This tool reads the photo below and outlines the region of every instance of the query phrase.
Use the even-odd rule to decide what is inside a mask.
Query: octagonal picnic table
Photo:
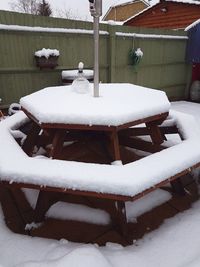
[[[61,155],[64,141],[73,139],[76,130],[76,136],[87,135],[89,136],[89,132],[93,132],[96,134],[101,133],[101,138],[107,140],[107,145],[111,158],[111,162],[121,160],[118,134],[120,131],[139,124],[144,123],[149,130],[153,144],[161,144],[164,140],[158,126],[165,120],[168,115],[170,104],[165,93],[161,91],[151,89],[130,84],[100,84],[100,97],[92,97],[92,84],[88,94],[79,94],[74,91],[72,86],[49,87],[27,96],[23,97],[20,102],[23,110],[32,122],[32,129],[29,134],[24,143],[23,148],[30,157],[33,153],[33,149],[42,130],[44,134],[51,136],[52,140],[52,146],[48,157],[59,159]]]
[[[103,145],[106,144],[106,148],[110,156],[110,162],[121,161],[119,135],[123,131],[137,125],[144,124],[151,138],[153,145],[159,145],[164,141],[163,136],[158,126],[167,118],[170,106],[167,96],[164,92],[143,87],[130,84],[120,84],[99,84],[100,93],[100,97],[92,97],[92,84],[90,84],[90,90],[88,94],[82,94],[76,93],[71,85],[56,87],[49,87],[27,96],[23,97],[20,102],[22,109],[32,122],[31,129],[23,145],[23,150],[30,156],[32,156],[35,145],[45,144],[44,140],[50,140],[51,147],[48,157],[55,159],[61,159],[64,142],[74,140],[74,138],[88,138],[91,142],[95,139]],[[45,213],[52,203],[52,193],[50,194],[45,191],[41,190],[40,191],[36,207],[36,221],[43,221]],[[124,223],[119,223],[125,226],[123,213],[124,205],[123,201],[118,201],[118,212],[112,211],[113,204],[109,205],[108,211],[113,219]],[[53,199],[56,200],[55,193]],[[101,206],[103,204],[97,203]]]
[[[100,98],[92,98],[92,92],[83,95],[75,93],[71,86],[55,87],[44,89],[21,99],[22,106],[29,118],[22,112],[11,117],[1,123],[1,145],[7,153],[6,159],[1,150],[0,171],[1,185],[13,189],[17,187],[36,189],[40,191],[36,206],[34,220],[38,222],[43,220],[46,212],[51,205],[66,196],[65,201],[76,203],[80,203],[83,196],[90,206],[107,210],[110,215],[112,222],[124,236],[127,232],[125,201],[133,201],[170,182],[175,181],[195,168],[200,165],[199,131],[195,121],[183,114],[170,114],[170,118],[161,127],[157,126],[166,118],[170,105],[164,92],[162,92],[128,84],[100,84]],[[60,160],[55,160],[32,157],[34,146],[50,145],[49,157],[61,159],[63,143],[71,138],[91,135],[101,133],[98,140],[103,143],[103,137],[109,139],[112,147],[112,154],[114,159],[120,159],[119,145],[131,147],[138,146],[137,139],[138,135],[147,135],[152,138],[152,147],[145,146],[153,152],[162,151],[131,163],[120,166],[112,166],[105,164],[84,163]],[[169,148],[161,144],[165,134],[178,133],[184,141]],[[22,148],[27,152],[27,156],[16,141],[19,137],[18,129],[28,133]],[[26,127],[31,119],[32,129]],[[9,164],[7,157],[14,163]],[[95,206],[91,199],[95,200]],[[138,138],[142,142],[146,142]]]

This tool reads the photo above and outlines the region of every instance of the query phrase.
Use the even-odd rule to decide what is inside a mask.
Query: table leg
[[[186,192],[182,183],[181,178],[179,178],[175,180],[170,182],[172,188],[174,192],[178,194],[179,195],[183,196],[187,193]]]
[[[27,136],[27,137],[24,142],[22,146],[22,148],[28,156],[32,156],[34,148],[35,144],[36,146],[36,141],[38,137],[39,133],[41,129],[36,123],[32,122],[32,123],[31,127],[30,132]]]
[[[40,222],[44,221],[46,212],[47,212],[50,207],[54,204],[59,201],[59,197],[57,193],[44,191],[40,191],[38,197],[35,209],[35,221],[36,223],[40,223]]]
[[[128,226],[126,212],[126,208],[125,203],[126,202],[117,200],[101,199],[91,197],[87,197],[89,205],[87,205],[93,208],[100,209],[101,209],[109,213],[111,220],[112,225],[116,230],[128,243],[132,244],[132,240],[130,240],[130,238],[128,234]]]
[[[118,132],[114,130],[115,131],[109,132],[109,137],[110,141],[108,145],[108,148],[110,152],[112,160],[115,161],[121,160],[120,151],[119,140],[118,136]]]
[[[160,130],[157,124],[157,122],[148,122],[147,124],[146,122],[146,127],[149,129],[151,138],[153,143],[156,144],[160,145],[161,144],[162,144],[164,140],[163,135]]]
[[[64,141],[65,139],[66,134],[66,130],[64,129],[58,129],[58,131],[57,129],[53,138],[52,147],[52,148],[50,152],[50,157],[56,159],[60,159]]]
[[[125,202],[116,200],[117,201],[107,201],[107,207],[106,211],[110,213],[112,224],[116,230],[128,243],[132,243],[132,239],[131,241],[128,235],[128,225],[127,221],[126,212]]]

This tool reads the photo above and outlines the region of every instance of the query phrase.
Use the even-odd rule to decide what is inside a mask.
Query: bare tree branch
[[[50,16],[52,13],[51,7],[50,6],[48,2],[44,0],[13,0],[8,3],[13,11],[17,11],[19,12],[31,14],[38,15]]]

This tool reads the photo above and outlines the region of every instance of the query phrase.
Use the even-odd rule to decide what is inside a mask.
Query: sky
[[[57,9],[62,10],[67,9],[65,10],[70,10],[71,13],[76,15],[81,18],[84,19],[86,18],[90,20],[90,18],[92,19],[90,15],[89,8],[89,1],[87,0],[48,0],[55,14]],[[102,0],[103,4],[103,15],[106,13],[110,6],[116,4],[124,2],[126,2],[126,0]],[[10,10],[10,6],[9,3],[18,0],[0,0],[0,9],[6,10]]]

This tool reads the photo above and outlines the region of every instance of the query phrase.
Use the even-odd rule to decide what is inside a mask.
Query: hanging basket
[[[143,56],[143,53],[141,49],[139,48],[135,49],[137,50],[133,49],[131,50],[130,53],[131,64],[134,66],[138,65],[140,62]]]

